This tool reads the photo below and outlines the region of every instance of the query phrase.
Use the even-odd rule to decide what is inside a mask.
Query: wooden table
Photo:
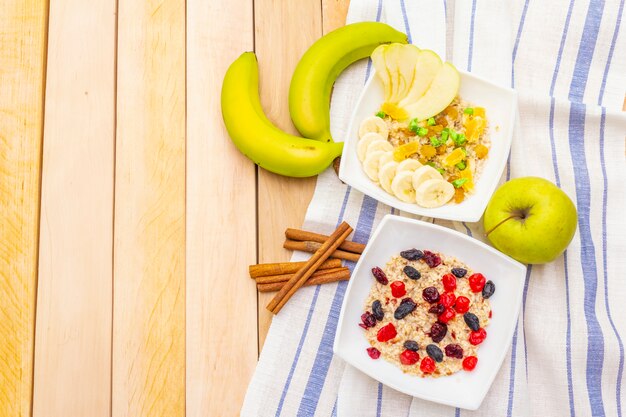
[[[272,317],[264,308],[269,296],[259,294],[246,274],[249,263],[288,260],[289,253],[280,248],[285,227],[301,225],[316,179],[292,180],[262,171],[235,150],[222,125],[219,98],[222,77],[229,63],[245,50],[256,50],[260,62],[261,100],[268,115],[281,128],[293,131],[288,115],[287,92],[291,73],[303,51],[324,33],[344,23],[348,0],[301,0],[297,2],[262,0],[89,0],[3,0],[0,13],[0,417],[30,416],[51,417],[230,416],[238,413]]]

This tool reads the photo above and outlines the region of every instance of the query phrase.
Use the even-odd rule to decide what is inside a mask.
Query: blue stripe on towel
[[[382,406],[383,388],[382,384],[380,383],[378,383],[377,403],[377,408],[376,417],[381,417]]]
[[[523,30],[524,25],[529,3],[529,0],[525,0],[525,1],[516,37],[514,45],[512,52],[512,62],[511,83],[511,87],[514,88],[515,86],[515,62],[520,41]]]
[[[617,19],[611,43],[603,76],[598,99],[598,105],[602,105],[603,97],[609,70],[611,63],[617,38],[619,32],[621,20],[624,8],[624,0],[621,0],[617,16]],[[618,400],[618,410],[620,410],[620,404]]]
[[[403,19],[408,41],[408,43],[412,43],[412,38],[407,14],[404,0],[401,0],[400,2]]]
[[[467,70],[471,72],[472,66],[473,49],[474,39],[474,30],[475,18],[476,4],[476,0],[472,0],[471,18],[470,23],[470,31],[469,42],[468,59]]]

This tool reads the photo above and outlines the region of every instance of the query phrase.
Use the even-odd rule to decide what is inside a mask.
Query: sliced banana
[[[414,203],[415,199],[416,192],[413,186],[412,178],[413,174],[413,171],[397,171],[396,169],[396,174],[391,184],[391,188],[394,195],[403,202]]]
[[[382,118],[375,116],[370,116],[362,121],[359,128],[359,137],[363,138],[366,134],[371,132],[380,134],[386,140],[388,137],[389,130],[386,123]]]
[[[415,159],[409,158],[410,159],[406,159],[399,163],[397,170],[398,172],[403,171],[409,171],[413,172],[423,166],[422,165],[419,161]]]
[[[360,161],[364,161],[365,160],[369,144],[375,141],[380,140],[386,142],[385,138],[377,133],[371,132],[366,134],[361,138],[357,144],[357,155]]]
[[[427,180],[434,179],[443,179],[442,175],[434,168],[430,166],[426,165],[416,170],[413,175],[413,187],[417,190],[421,185],[423,183]]]
[[[440,207],[446,204],[453,196],[455,192],[454,187],[452,184],[443,179],[428,179],[421,184],[415,191],[415,198],[418,205],[427,208],[431,208]]]
[[[382,157],[381,155],[380,161],[379,163],[381,167],[390,162],[394,161],[393,156],[393,151],[387,151]]]
[[[369,146],[368,144],[366,155],[367,155],[376,151],[383,151],[387,152],[389,151],[393,151],[393,146],[386,140],[376,140],[371,142],[370,142]]]
[[[365,172],[369,178],[376,182],[378,181],[379,161],[381,156],[386,152],[382,151],[376,151],[367,155],[363,163],[363,168]]]
[[[394,194],[391,188],[391,185],[396,173],[396,169],[398,165],[398,163],[394,161],[387,162],[383,166],[382,161],[382,156],[379,160],[379,167],[378,178],[380,185],[384,190],[390,194]]]

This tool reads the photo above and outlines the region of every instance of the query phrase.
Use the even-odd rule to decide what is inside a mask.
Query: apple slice
[[[420,53],[420,49],[414,45],[410,44],[407,45],[395,43],[390,45],[384,52],[386,65],[390,76],[391,86],[391,95],[387,101],[393,103],[397,103],[404,98],[409,89],[412,84],[415,77],[415,64]]]
[[[409,89],[406,95],[399,103],[399,107],[404,107],[419,100],[426,91],[427,91],[435,77],[440,70],[443,64],[441,58],[434,52],[430,50],[421,50],[415,65],[415,75],[414,80]]]
[[[386,49],[391,45],[388,44],[384,44],[379,46],[372,52],[371,57],[372,62],[377,76],[383,84],[385,98],[385,102],[389,100],[391,96],[391,87],[392,89],[391,75],[388,70],[385,61],[385,53]]]
[[[446,61],[439,71],[428,89],[418,101],[408,105],[404,108],[409,118],[416,118],[419,120],[427,119],[439,113],[449,105],[457,95],[460,84],[460,75],[454,66]]]

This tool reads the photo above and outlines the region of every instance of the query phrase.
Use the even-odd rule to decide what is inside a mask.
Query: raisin
[[[381,303],[379,300],[375,300],[372,304],[372,309],[373,315],[377,321],[382,321],[384,317],[384,314]]]
[[[388,283],[388,279],[382,269],[378,267],[375,267],[371,270],[373,275],[380,284],[387,285]]]
[[[419,350],[419,346],[417,342],[413,340],[406,340],[403,345],[404,348],[408,350],[414,351],[418,351]]]
[[[439,294],[438,290],[434,287],[428,287],[423,290],[422,295],[423,299],[431,304],[436,302],[439,301]]]
[[[491,297],[494,294],[495,290],[495,284],[490,280],[485,283],[485,285],[482,291],[483,298],[487,299]]]
[[[457,344],[450,344],[444,347],[446,356],[455,358],[460,359],[464,358],[463,357],[463,350],[461,346]]]
[[[434,305],[427,311],[430,313],[432,313],[438,316],[442,314],[445,310],[445,306],[443,304],[439,303],[439,304]]]
[[[400,252],[401,257],[402,257],[410,261],[415,261],[420,259],[424,256],[423,252],[414,248],[404,251]]]
[[[380,356],[381,352],[377,349],[373,347],[371,347],[366,349],[369,356],[373,359],[378,359]]]
[[[408,265],[403,268],[403,272],[411,279],[416,280],[422,277],[419,271],[413,267],[409,265]]]
[[[458,278],[462,278],[467,274],[467,270],[463,268],[452,268],[451,272],[454,275]]]
[[[411,298],[404,298],[394,313],[394,319],[399,320],[405,318],[409,314],[414,311],[417,305]]]
[[[480,327],[480,323],[478,318],[475,314],[468,312],[463,315],[463,317],[465,322],[469,328],[473,331],[478,331]]]
[[[426,250],[424,251],[423,252],[423,259],[430,268],[433,268],[441,264],[441,260],[440,256],[432,252]]]
[[[361,315],[361,319],[366,328],[374,327],[376,323],[376,319],[374,315],[373,315],[369,312],[365,312],[365,313]]]
[[[435,344],[431,344],[426,347],[426,351],[429,357],[433,359],[437,362],[441,362],[443,359],[443,353],[440,348],[436,345]]]
[[[435,322],[432,326],[430,331],[429,333],[432,340],[436,343],[440,342],[445,336],[447,333],[447,325],[443,323],[437,322]]]

